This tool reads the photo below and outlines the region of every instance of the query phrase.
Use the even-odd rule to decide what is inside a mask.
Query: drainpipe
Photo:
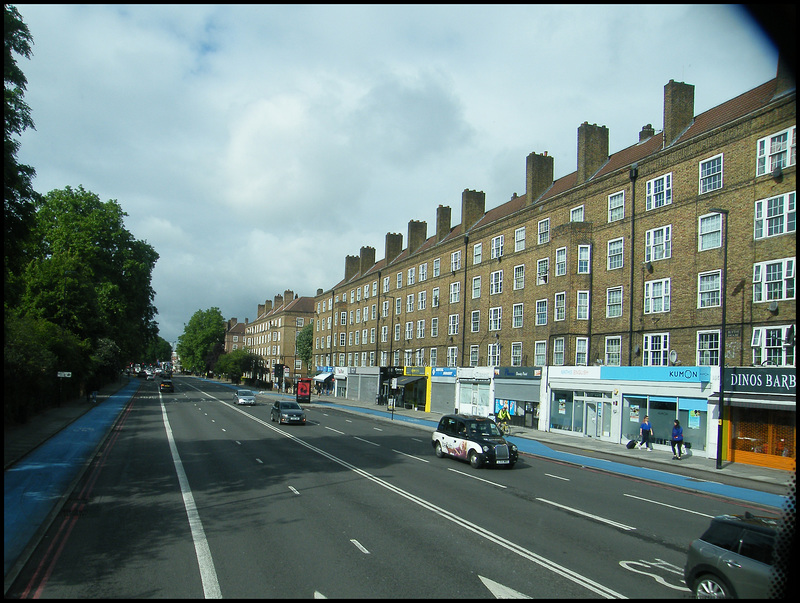
[[[631,232],[630,257],[629,308],[629,341],[628,366],[633,366],[633,329],[634,301],[634,283],[635,249],[636,245],[635,240],[635,185],[638,174],[638,164],[634,163],[631,167],[629,172],[629,176],[631,183],[632,198],[631,203]]]
[[[466,325],[466,309],[467,287],[467,252],[469,239],[468,235],[464,235],[464,247],[465,245],[463,262],[464,266],[464,277],[463,282],[464,282],[462,294],[462,339],[461,346],[462,350],[461,355],[461,367],[465,366],[464,362]]]

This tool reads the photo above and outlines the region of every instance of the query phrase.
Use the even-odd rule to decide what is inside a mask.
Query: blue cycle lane
[[[62,498],[69,494],[70,488],[103,441],[116,420],[139,386],[136,381],[132,381],[104,401],[84,414],[4,472],[4,576],[8,576],[9,572],[41,528],[47,526],[49,517],[60,509]]]

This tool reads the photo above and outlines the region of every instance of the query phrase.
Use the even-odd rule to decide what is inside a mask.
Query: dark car
[[[770,598],[770,579],[773,561],[773,553],[779,520],[775,518],[758,516],[747,513],[743,515],[722,515],[713,518],[709,527],[699,539],[693,541],[690,546],[684,571],[684,581],[696,598]]]
[[[432,436],[432,443],[437,457],[450,456],[470,462],[472,466],[477,468],[486,464],[511,468],[518,461],[518,448],[504,439],[497,426],[491,419],[485,417],[457,414],[443,416]]]
[[[174,386],[172,380],[163,380],[160,384],[160,392],[165,393],[174,393]]]
[[[270,417],[272,421],[276,421],[280,424],[284,423],[289,424],[306,424],[306,416],[301,406],[294,401],[276,401],[272,407]]]

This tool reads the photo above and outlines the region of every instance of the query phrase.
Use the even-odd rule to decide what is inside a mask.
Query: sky
[[[427,221],[428,237],[435,234],[437,205],[451,206],[453,227],[460,222],[462,190],[484,191],[487,211],[525,192],[525,158],[533,152],[553,155],[556,180],[577,169],[577,128],[584,122],[608,126],[611,154],[635,144],[644,124],[663,129],[663,88],[671,79],[694,85],[696,115],[776,77],[778,51],[740,9],[723,5],[60,5],[16,4],[33,38],[32,59],[16,58],[28,81],[25,97],[36,126],[22,135],[18,161],[37,170],[33,188],[41,193],[80,185],[106,201],[115,199],[126,213],[125,228],[160,254],[152,275],[160,336],[174,345],[193,313],[217,306],[225,319],[256,320],[258,305],[288,291],[311,297],[343,280],[346,255],[359,256],[361,247],[374,247],[377,261],[384,258],[386,233],[401,233],[406,247],[409,220]]]

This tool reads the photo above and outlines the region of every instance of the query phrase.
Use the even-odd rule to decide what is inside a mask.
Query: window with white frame
[[[491,343],[487,345],[488,366],[498,366],[500,362],[500,343]]]
[[[395,324],[394,325],[394,341],[400,341],[401,331],[401,326],[399,323]]]
[[[567,270],[567,247],[561,247],[556,250],[555,276],[562,276],[566,274]]]
[[[653,334],[645,334],[643,338],[643,366],[668,366],[669,342],[669,333],[655,333]]]
[[[410,267],[412,268],[408,268],[407,275],[407,283],[409,286],[414,284],[415,280],[416,272],[416,267]]]
[[[380,338],[381,343],[386,343],[388,340],[388,326],[385,325],[381,327],[381,331]]]
[[[385,318],[389,316],[389,300],[384,300],[382,303],[382,313],[380,317]]]
[[[620,237],[620,238],[608,241],[608,247],[607,270],[615,270],[623,267],[624,238]]]
[[[604,364],[608,366],[621,366],[621,336],[609,336],[605,338],[605,345]]]
[[[451,304],[460,302],[460,282],[456,281],[456,282],[450,284],[449,293],[449,301]]]
[[[499,235],[491,238],[491,258],[495,259],[503,256],[504,240],[504,235]]]
[[[427,296],[427,292],[423,290],[418,293],[418,302],[417,306],[418,310],[425,310],[426,308]]]
[[[480,298],[481,294],[481,276],[477,276],[472,278],[472,299]]]
[[[794,366],[795,362],[795,345],[786,345],[789,338],[794,336],[795,329],[793,325],[758,327],[753,329],[751,344],[753,364],[757,366],[761,365]]]
[[[523,328],[523,306],[522,302],[517,304],[513,304],[512,309],[512,328]]]
[[[698,293],[697,308],[717,307],[721,305],[721,270],[698,273]]]
[[[623,308],[623,288],[622,286],[607,288],[606,317],[609,318],[618,318],[622,316]]]
[[[481,264],[482,260],[482,243],[476,243],[473,247],[473,265]]]
[[[792,192],[767,199],[757,200],[755,204],[754,239],[760,239],[796,232],[796,192]]]
[[[431,337],[438,337],[438,323],[439,319],[435,317],[431,319]]]
[[[390,284],[390,277],[386,276],[388,277],[384,277],[383,281],[383,285],[382,285],[384,294],[389,292]]]
[[[458,359],[458,348],[454,346],[449,346],[447,349],[447,367],[456,367]]]
[[[480,331],[480,313],[479,309],[471,312],[471,332],[476,333]]]
[[[525,265],[519,265],[514,267],[514,275],[513,290],[519,290],[524,289],[525,283]]]
[[[524,250],[526,246],[526,227],[520,227],[515,230],[515,252],[519,252]]]
[[[546,325],[547,323],[547,299],[541,300],[536,300],[536,319],[535,323],[537,326]]]
[[[522,366],[522,342],[512,342],[511,347],[511,366]]]
[[[547,361],[547,348],[546,341],[536,341],[534,344],[534,366],[542,366],[546,365]]]
[[[579,320],[588,320],[589,316],[589,291],[577,291],[577,297],[576,318]]]
[[[365,300],[369,298],[369,284],[365,284],[363,287],[363,297]]]
[[[559,366],[564,365],[565,357],[565,339],[562,337],[558,337],[553,339],[553,364]]]
[[[502,324],[502,307],[494,307],[489,309],[489,331],[497,331],[501,330]]]
[[[402,311],[402,301],[401,297],[397,297],[396,299],[395,297],[395,315],[400,315]]]
[[[440,276],[440,259],[438,258],[433,260],[433,277],[437,277]]]
[[[645,282],[644,309],[644,314],[661,313],[670,312],[670,278],[657,280]]]
[[[671,225],[649,230],[645,234],[645,261],[654,261],[671,258]]]
[[[709,159],[699,162],[699,193],[703,194],[723,188],[723,155],[719,154]]]
[[[577,337],[576,340],[575,363],[576,366],[586,366],[588,363],[588,338],[584,337]]]
[[[415,296],[412,292],[412,294],[407,295],[406,302],[406,313],[410,313],[414,311],[415,300]]]
[[[570,210],[570,222],[584,222],[584,207],[585,206],[581,205]]]
[[[757,141],[757,168],[756,175],[759,176],[771,173],[778,168],[784,168],[796,164],[796,126],[792,126],[791,128],[761,139]]]
[[[458,335],[459,329],[459,314],[451,314],[448,318],[448,335]]]
[[[438,366],[437,361],[438,363],[438,357],[437,348],[430,348],[429,356],[430,360],[430,367],[434,367]]]
[[[590,274],[590,251],[591,247],[588,245],[578,245],[578,274]]]
[[[722,241],[722,214],[716,213],[703,215],[699,218],[698,231],[698,252],[721,247]]]
[[[396,273],[396,286],[397,290],[402,288],[403,276],[401,272]]]
[[[671,173],[662,176],[646,182],[646,210],[656,209],[672,203],[672,184]]]
[[[451,272],[455,272],[461,269],[461,251],[459,250],[451,253]]]
[[[711,330],[709,331],[698,331],[697,335],[696,366],[719,366],[720,340],[720,330]]]
[[[767,302],[791,299],[795,299],[795,258],[786,258],[777,260],[758,263],[754,265],[753,274],[753,302]]]
[[[432,289],[432,307],[439,307],[439,287],[436,287]]]
[[[417,330],[416,335],[417,339],[421,339],[425,337],[425,330],[426,322],[423,318],[423,320],[418,320],[417,323]]]
[[[470,358],[469,361],[471,366],[478,366],[480,359],[479,345],[471,345],[469,354]]]
[[[620,191],[620,192],[612,194],[608,196],[608,222],[620,220],[624,218],[624,191]]]
[[[549,242],[550,238],[550,219],[548,218],[538,222],[538,244],[543,244]]]
[[[549,266],[549,258],[544,258],[537,261],[537,285],[541,285],[546,284],[548,280]]]
[[[494,295],[502,293],[503,277],[503,271],[499,270],[491,273],[490,276],[490,295]]]
[[[566,316],[566,292],[560,292],[555,294],[554,299],[554,321],[561,321],[565,320]]]
[[[428,266],[427,263],[422,263],[424,264],[419,265],[419,271],[418,269],[419,278],[419,282],[422,282],[427,280],[427,270]]]

